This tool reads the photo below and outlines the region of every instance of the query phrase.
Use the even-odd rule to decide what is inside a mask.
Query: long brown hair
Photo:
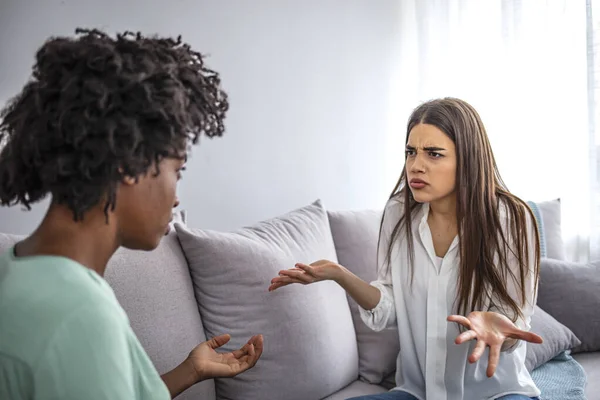
[[[464,101],[453,98],[444,98],[426,102],[415,109],[410,117],[407,128],[406,143],[413,127],[421,123],[433,125],[450,137],[455,144],[457,161],[456,182],[456,209],[460,257],[457,293],[455,304],[456,312],[465,315],[472,311],[481,311],[488,300],[492,306],[500,306],[513,321],[522,316],[521,307],[508,293],[507,280],[513,279],[518,290],[521,306],[526,303],[525,282],[529,274],[530,263],[535,262],[535,285],[538,281],[540,257],[539,239],[533,213],[526,203],[508,191],[499,173],[485,129],[480,117],[474,108]],[[408,250],[408,260],[412,277],[414,273],[414,250],[412,228],[412,218],[421,205],[416,202],[406,184],[406,166],[392,192],[390,199],[397,198],[404,209],[401,217],[393,229],[386,254],[387,268],[390,268],[392,249],[401,231],[405,234]],[[527,243],[527,218],[531,219],[535,235],[535,243]],[[513,256],[518,264],[517,274],[509,268],[508,260]],[[504,230],[500,213],[501,207],[505,208],[508,225]],[[529,260],[529,245],[535,245],[535,260]],[[494,265],[496,255],[499,265]]]

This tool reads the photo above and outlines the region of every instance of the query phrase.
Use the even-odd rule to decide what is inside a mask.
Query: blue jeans
[[[401,391],[397,390],[393,390],[388,392],[379,394],[361,396],[348,399],[346,400],[419,400],[411,394]]]
[[[346,400],[419,400],[411,394],[401,391],[397,390],[393,390],[388,392],[379,394],[362,396],[350,398]],[[532,398],[522,395],[506,395],[497,399],[500,400],[539,400],[539,397]]]

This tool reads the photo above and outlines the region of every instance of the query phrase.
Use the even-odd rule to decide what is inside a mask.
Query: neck
[[[450,221],[456,223],[457,216],[456,209],[456,197],[455,193],[438,200],[430,202],[430,216],[435,219]]]
[[[66,207],[60,205],[52,204],[42,222],[33,234],[17,245],[15,251],[17,256],[51,255],[65,257],[77,262],[103,276],[108,262],[119,246],[116,233],[116,225],[113,214],[107,225],[103,210],[95,208],[85,213],[83,221],[75,222],[71,211]]]

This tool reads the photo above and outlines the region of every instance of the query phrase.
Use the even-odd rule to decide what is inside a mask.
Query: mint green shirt
[[[170,400],[169,392],[131,328],[127,317],[107,282],[95,272],[69,259],[51,256],[15,257],[12,249],[0,256],[0,399],[22,400],[137,400]]]

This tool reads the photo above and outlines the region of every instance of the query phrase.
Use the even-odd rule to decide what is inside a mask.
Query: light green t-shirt
[[[0,399],[23,400],[136,400],[162,400],[171,399],[168,390],[130,327],[129,320],[106,281],[95,272],[69,259],[51,256],[15,257],[12,249],[0,256]]]

